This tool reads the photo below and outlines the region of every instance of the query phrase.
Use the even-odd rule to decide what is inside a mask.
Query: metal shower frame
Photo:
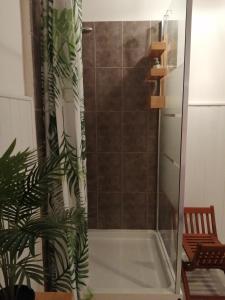
[[[186,155],[187,130],[188,108],[189,88],[190,66],[191,39],[192,16],[193,0],[186,0],[186,17],[185,36],[184,59],[183,89],[182,102],[182,126],[181,130],[180,163],[180,170],[179,193],[178,221],[177,244],[177,261],[175,273],[173,269],[171,262],[168,261],[168,263],[175,281],[175,293],[180,296],[181,292],[181,271],[182,249],[183,222],[184,196],[185,191]],[[156,230],[161,238],[161,234],[159,228],[159,171],[160,149],[160,122],[159,122],[158,135],[158,162],[157,185],[157,219]],[[159,119],[160,121],[161,116],[161,112],[159,109]],[[164,250],[166,251],[164,244],[162,241]],[[163,27],[160,33],[163,34]],[[162,22],[162,26],[164,26],[164,22]],[[165,13],[168,14],[169,10]],[[168,255],[166,254],[168,260]]]

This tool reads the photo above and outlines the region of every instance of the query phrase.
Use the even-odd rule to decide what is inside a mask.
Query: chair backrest
[[[225,271],[225,245],[219,244],[220,245],[205,244],[203,245],[199,244],[196,252],[192,262],[192,266],[196,268],[211,269],[220,269],[224,271]]]
[[[188,207],[184,208],[184,216],[185,234],[209,234],[217,236],[216,224],[215,217],[214,206],[209,206],[211,207]]]

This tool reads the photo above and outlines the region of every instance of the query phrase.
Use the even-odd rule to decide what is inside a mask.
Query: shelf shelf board
[[[167,69],[162,67],[160,68],[152,68],[149,73],[149,75],[146,79],[145,81],[148,82],[148,81],[160,79],[166,76],[167,74]]]
[[[150,99],[150,107],[151,109],[158,108],[164,108],[165,106],[165,96],[151,96]]]
[[[166,42],[162,41],[160,42],[153,42],[150,47],[149,54],[150,57],[153,58],[160,57],[166,49]]]

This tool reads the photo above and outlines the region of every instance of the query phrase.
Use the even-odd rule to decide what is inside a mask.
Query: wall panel
[[[17,139],[17,148],[15,149],[21,150],[27,148],[27,147],[36,148],[36,141],[35,124],[33,104],[32,98],[25,97],[23,98],[18,98],[0,97],[0,154],[4,151],[15,138]]]
[[[219,236],[225,243],[225,224],[224,220],[225,210],[225,106],[221,107],[209,106],[194,106],[189,108],[188,128],[187,151],[187,162],[186,183],[185,206],[205,206],[214,205],[215,207],[217,226]]]

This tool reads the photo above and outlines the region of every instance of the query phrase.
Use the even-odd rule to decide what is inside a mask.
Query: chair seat
[[[184,234],[183,237],[183,246],[186,253],[188,257],[189,261],[192,261],[194,257],[197,250],[197,248],[199,244],[204,245],[209,245],[207,244],[216,245],[221,245],[221,244],[216,235],[210,234],[204,234],[206,235],[200,234]]]

